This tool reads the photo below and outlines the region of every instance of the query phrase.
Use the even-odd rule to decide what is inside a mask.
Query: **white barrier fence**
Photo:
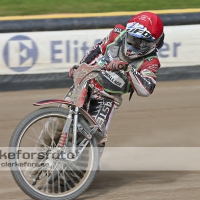
[[[37,74],[46,73],[67,72],[71,66],[78,63],[83,57],[95,44],[108,35],[111,29],[96,29],[92,30],[83,30],[63,31],[41,32],[10,33],[1,34],[0,41],[0,75],[15,74]],[[200,61],[200,25],[189,25],[185,26],[165,26],[165,43],[158,54],[161,62],[162,67],[171,67],[192,66],[199,65]]]

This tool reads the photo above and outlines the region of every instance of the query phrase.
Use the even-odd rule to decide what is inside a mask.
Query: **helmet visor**
[[[132,46],[136,49],[141,50],[145,50],[149,48],[151,48],[154,43],[150,41],[139,38],[136,37],[131,35],[127,32],[126,35],[127,33],[126,38],[127,44]]]

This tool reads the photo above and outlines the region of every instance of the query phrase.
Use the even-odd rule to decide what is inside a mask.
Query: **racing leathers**
[[[129,69],[126,73],[122,70],[114,72],[107,71],[101,72],[97,78],[98,83],[103,86],[104,90],[109,93],[122,94],[130,92],[134,90],[139,96],[149,96],[153,91],[155,87],[156,83],[156,73],[160,66],[160,63],[156,54],[156,50],[150,54],[134,59],[130,59],[124,54],[125,38],[126,31],[124,25],[117,24],[107,37],[100,42],[89,52],[86,55],[81,61],[80,63],[86,63],[90,65],[100,64],[102,67],[114,59],[118,59],[129,63]]]
[[[129,63],[127,70],[120,70],[115,72],[103,70],[92,82],[94,86],[105,91],[110,94],[114,95],[118,100],[118,102],[122,103],[122,94],[128,93],[132,94],[134,91],[140,96],[149,96],[153,91],[155,87],[156,83],[156,73],[160,66],[160,63],[156,54],[156,50],[150,54],[141,57],[130,59],[124,54],[125,41],[125,37],[126,31],[124,26],[117,24],[114,28],[107,37],[106,37],[89,51],[83,58],[80,63],[86,63],[92,66],[98,64],[104,67],[113,60],[116,59]],[[89,105],[87,110],[100,126],[103,131],[103,134],[99,136],[99,146],[104,146],[107,139],[107,134],[109,125],[114,111],[117,107],[110,99],[91,94],[88,105]],[[55,118],[56,119],[49,120],[45,126],[41,137],[46,145],[51,142],[51,138],[48,132],[48,128],[55,124],[59,123],[59,127],[62,127],[63,122],[59,121]],[[66,94],[65,99],[69,100],[67,99],[72,95],[74,87],[72,86],[68,93]],[[59,138],[61,132],[60,128],[55,134],[54,139]],[[63,103],[61,106],[65,106]]]
[[[86,63],[92,66],[98,64],[104,67],[109,63],[116,59],[129,63],[127,70],[112,71],[108,71],[104,70],[96,77],[94,81],[97,86],[103,88],[103,90],[119,99],[120,103],[122,102],[121,94],[130,93],[130,98],[134,91],[140,96],[149,96],[153,91],[155,87],[156,83],[156,73],[160,66],[160,63],[156,54],[156,50],[150,54],[140,57],[134,59],[130,59],[124,54],[125,38],[126,31],[124,25],[117,24],[107,37],[106,37],[89,51],[83,58],[80,63]],[[92,94],[90,98],[90,103],[89,110],[87,110],[91,115],[98,123],[104,131],[105,135],[107,133],[110,121],[116,107],[109,100],[105,98],[100,98]],[[66,99],[68,96],[66,94]]]

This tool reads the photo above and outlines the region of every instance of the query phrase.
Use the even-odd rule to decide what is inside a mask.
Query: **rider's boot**
[[[28,175],[30,178],[36,175],[41,167],[45,161],[47,156],[46,154],[48,150],[51,150],[51,147],[56,146],[59,140],[65,121],[64,119],[60,119],[56,117],[52,117],[48,119],[48,120],[45,124],[42,131],[41,132],[39,138],[37,142],[37,147],[36,152],[37,150],[37,155],[34,155],[32,162],[32,167],[27,168]]]
[[[55,147],[59,139],[62,132],[63,127],[65,122],[65,120],[60,118],[54,117],[52,117],[48,119],[48,120],[45,124],[39,138],[37,146],[41,147],[45,147],[47,148],[53,146]]]

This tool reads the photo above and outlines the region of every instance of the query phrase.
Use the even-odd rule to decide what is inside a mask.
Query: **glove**
[[[106,66],[106,70],[109,71],[118,71],[122,69],[124,66],[125,68],[125,64],[126,65],[129,63],[120,60],[114,59],[114,60],[107,64]]]
[[[78,65],[74,65],[74,66],[70,68],[69,73],[69,77],[73,79],[74,71],[75,70],[77,70],[79,66]]]

